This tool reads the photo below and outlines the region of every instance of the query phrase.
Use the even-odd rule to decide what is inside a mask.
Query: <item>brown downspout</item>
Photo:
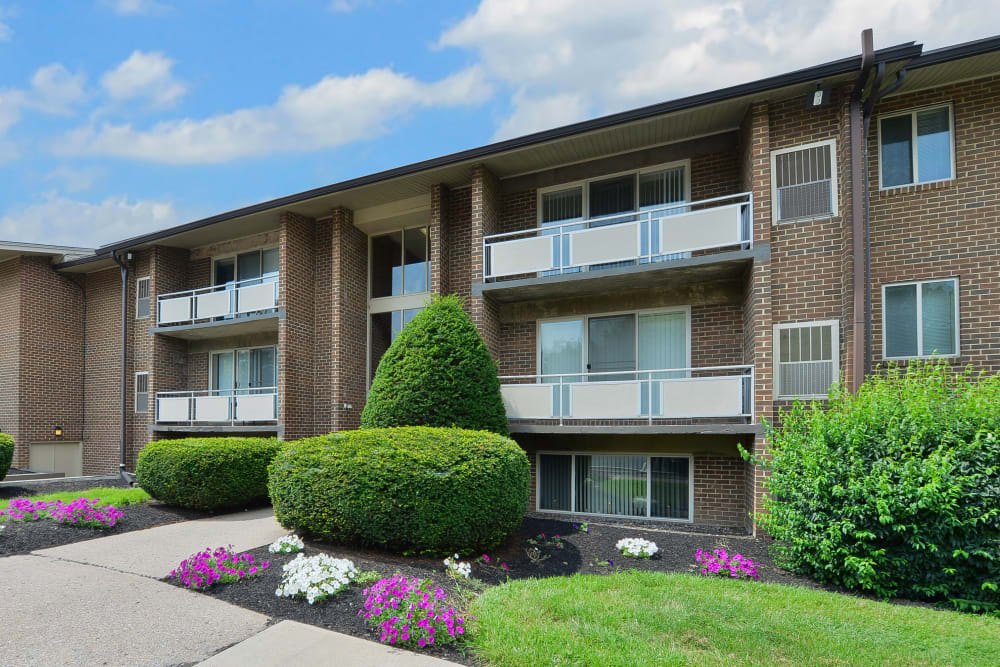
[[[128,326],[128,267],[126,261],[121,258],[118,252],[112,252],[111,257],[119,265],[121,274],[121,336],[120,401],[120,452],[119,475],[127,481],[131,481],[126,472],[127,415],[127,368],[128,342],[127,338]]]
[[[862,107],[864,90],[872,69],[874,58],[873,33],[871,28],[862,31],[862,57],[861,66],[850,100],[850,151],[852,218],[853,320],[852,353],[852,374],[849,390],[856,392],[864,380],[868,368],[867,341],[869,325],[866,315],[867,287],[865,258],[867,253],[864,196],[865,189],[863,161],[865,137]]]

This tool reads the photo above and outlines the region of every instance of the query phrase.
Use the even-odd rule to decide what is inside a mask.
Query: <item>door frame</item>
[[[209,352],[208,375],[208,383],[209,391],[218,391],[217,387],[213,387],[214,380],[213,367],[213,356],[217,354],[233,354],[233,388],[229,391],[237,392],[238,362],[236,358],[236,353],[243,350],[248,351],[258,349],[273,349],[274,351],[276,388],[278,377],[278,347],[275,343],[274,344],[259,345],[212,350]],[[252,386],[245,389],[254,389]]]

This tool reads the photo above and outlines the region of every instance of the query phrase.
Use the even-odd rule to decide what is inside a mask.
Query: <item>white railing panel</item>
[[[189,397],[173,397],[169,398],[156,398],[157,410],[157,421],[164,422],[184,422],[190,419],[189,409],[190,401]]]
[[[725,206],[665,216],[659,219],[660,231],[660,253],[670,253],[699,248],[718,247],[741,244],[741,211],[743,203]]]
[[[230,315],[232,311],[231,304],[232,295],[230,290],[221,290],[219,291],[196,295],[196,310],[195,319],[201,319],[218,317]]]
[[[191,296],[179,297],[159,300],[157,307],[157,323],[170,323],[191,320]]]
[[[640,224],[636,222],[611,225],[572,232],[569,234],[570,242],[569,265],[585,265],[615,262],[635,259],[641,255]]]
[[[261,394],[259,395],[240,395],[236,397],[236,402],[235,419],[238,421],[267,421],[276,419],[275,408],[275,394]]]
[[[548,419],[554,417],[553,394],[554,388],[558,388],[558,384],[526,384],[522,385],[501,385],[501,395],[508,417],[526,419],[524,418]]]
[[[497,243],[490,245],[490,256],[491,276],[502,276],[543,271],[555,268],[554,261],[554,236],[540,236]]]
[[[570,393],[571,419],[605,418],[640,418],[640,383],[633,381],[609,382],[577,383],[570,384]]]
[[[726,377],[688,378],[660,381],[661,413],[658,417],[667,418],[694,418],[731,417],[743,415],[743,376],[728,376]]]
[[[276,296],[275,283],[264,283],[264,284],[242,287],[238,289],[237,302],[237,312],[242,313],[272,309],[277,307],[277,300]]]
[[[217,422],[228,421],[231,419],[229,410],[231,397],[225,396],[199,396],[194,398],[194,421],[207,422]]]

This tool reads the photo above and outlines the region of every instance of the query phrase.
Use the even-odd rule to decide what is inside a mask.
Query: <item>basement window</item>
[[[836,140],[829,140],[771,152],[772,200],[775,222],[781,223],[831,217],[837,209],[837,179],[834,158],[836,154]]]

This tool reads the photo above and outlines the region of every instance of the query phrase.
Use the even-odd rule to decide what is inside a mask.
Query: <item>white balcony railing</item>
[[[171,326],[181,325],[272,310],[278,307],[278,283],[276,278],[254,278],[233,283],[160,295],[157,298],[157,324]]]
[[[683,258],[687,253],[731,247],[752,248],[752,193],[741,193],[692,202],[681,202],[647,210],[553,224],[531,229],[485,236],[483,242],[486,281],[509,276],[535,274],[552,275],[605,267],[619,263],[651,263]]]
[[[155,403],[156,412],[155,419],[157,424],[207,424],[234,425],[242,423],[272,423],[277,421],[277,388],[273,387],[251,389],[157,392]]]
[[[500,376],[501,393],[509,419],[557,420],[574,420],[611,419],[644,420],[651,424],[653,420],[703,418],[746,418],[754,422],[754,378],[752,366],[716,366],[711,367],[549,375]]]

